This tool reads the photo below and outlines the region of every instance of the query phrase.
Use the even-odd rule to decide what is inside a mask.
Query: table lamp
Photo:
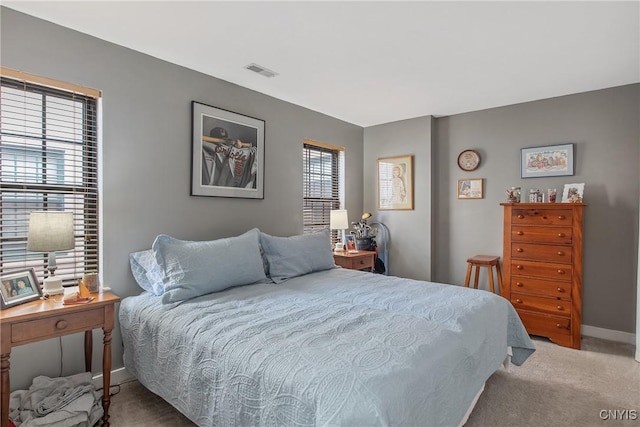
[[[51,275],[43,281],[43,293],[52,295],[65,293],[62,286],[62,280],[54,276],[54,272],[57,268],[55,251],[64,251],[74,249],[75,245],[73,222],[73,213],[64,211],[31,211],[29,221],[27,250],[39,252],[48,252],[48,269]]]
[[[345,230],[349,227],[347,210],[341,209],[336,210],[330,210],[330,229],[337,230],[342,230],[341,242],[336,243],[335,251],[342,251],[344,247],[344,236]]]

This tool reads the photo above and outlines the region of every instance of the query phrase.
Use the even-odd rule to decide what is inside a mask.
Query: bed
[[[184,298],[172,298],[149,291],[123,299],[118,312],[124,345],[124,365],[140,382],[200,426],[362,425],[457,426],[464,422],[485,382],[502,364],[510,351],[511,362],[520,366],[535,349],[511,304],[500,296],[480,290],[337,268],[325,258],[321,269],[295,266],[311,255],[308,242],[296,245],[280,240],[276,246],[286,248],[274,256],[274,245],[265,244],[265,233],[258,233],[259,253],[265,279]],[[159,263],[165,287],[177,279],[170,271],[177,263],[161,255],[152,257]],[[178,271],[182,282],[193,268],[193,253],[181,250]],[[284,253],[289,264],[283,271],[278,260]],[[279,278],[278,274],[293,267],[299,270]],[[161,254],[154,241],[153,254]]]

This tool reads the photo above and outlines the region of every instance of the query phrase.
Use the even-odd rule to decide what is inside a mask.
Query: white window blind
[[[303,148],[303,211],[304,234],[328,228],[330,223],[330,210],[341,209],[341,173],[344,154],[342,147],[334,147],[327,144],[316,144],[305,141]],[[337,230],[331,230],[332,243],[337,242],[339,237]]]
[[[0,274],[33,267],[40,281],[48,275],[46,253],[27,251],[27,232],[30,212],[34,210],[57,211],[72,211],[74,215],[75,249],[57,253],[57,269],[55,273],[67,285],[74,285],[84,273],[98,270],[98,246],[97,119],[97,91],[90,92],[74,90],[75,86],[42,78],[21,78],[21,73],[2,69],[0,100]]]

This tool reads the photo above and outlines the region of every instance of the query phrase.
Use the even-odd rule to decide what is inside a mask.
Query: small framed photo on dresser
[[[39,299],[42,295],[34,268],[23,270],[5,274],[0,277],[0,308],[3,309],[9,308],[20,304]]]
[[[584,195],[584,191],[585,183],[572,183],[570,184],[565,184],[564,187],[562,197],[562,203],[579,203],[583,202]]]

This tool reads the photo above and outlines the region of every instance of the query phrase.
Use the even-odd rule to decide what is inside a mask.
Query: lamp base
[[[61,279],[54,277],[50,277],[43,280],[43,293],[45,294],[52,295],[63,294],[64,292]]]

